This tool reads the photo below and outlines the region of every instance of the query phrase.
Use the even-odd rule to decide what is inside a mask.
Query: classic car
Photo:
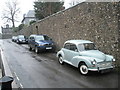
[[[98,50],[97,49],[94,43],[90,41],[86,40],[69,40],[65,42],[62,49],[59,51],[57,53],[58,60],[60,64],[63,64],[64,62],[76,67],[77,67],[82,75],[86,75],[90,72],[88,71],[99,71],[97,72],[106,71],[110,71],[114,68],[115,58],[113,56],[109,55],[108,55]]]

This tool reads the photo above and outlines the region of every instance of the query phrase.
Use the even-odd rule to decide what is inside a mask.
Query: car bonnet
[[[80,55],[90,57],[95,58],[99,61],[98,62],[104,61],[106,59],[106,55],[100,51],[98,50],[87,50],[89,51],[84,51],[80,52]]]

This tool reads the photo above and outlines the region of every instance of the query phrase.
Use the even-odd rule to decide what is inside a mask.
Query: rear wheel
[[[79,70],[82,75],[87,75],[88,73],[88,68],[86,64],[85,63],[81,63],[79,66]]]
[[[58,60],[61,65],[63,65],[64,61],[63,63],[63,59],[62,56],[59,56]]]

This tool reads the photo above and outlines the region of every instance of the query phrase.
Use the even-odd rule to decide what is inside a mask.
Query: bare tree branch
[[[8,21],[12,22],[12,26],[15,27],[15,23],[17,20],[17,18],[16,18],[19,12],[20,12],[20,8],[18,8],[18,4],[17,0],[13,0],[12,2],[9,1],[5,3],[6,5],[6,10],[4,10],[3,17],[4,20],[5,18],[8,23]]]

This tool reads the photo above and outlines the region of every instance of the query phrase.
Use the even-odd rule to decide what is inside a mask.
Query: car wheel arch
[[[84,65],[88,66],[84,61],[80,61],[78,65],[78,69],[79,68],[81,64],[86,64]]]
[[[78,66],[78,68],[79,72],[83,75],[88,75],[89,74],[89,70],[87,64],[83,61],[81,61]]]
[[[62,55],[60,54],[58,54],[58,57],[62,57]]]
[[[77,65],[75,66],[79,67],[80,63],[83,63],[87,65],[85,66],[89,66],[87,67],[91,66],[91,61],[88,59],[81,57],[77,57]]]
[[[57,58],[58,57],[61,55],[64,59],[64,53],[61,51],[60,50],[57,54]]]
[[[34,49],[38,46],[35,44],[34,47]]]

